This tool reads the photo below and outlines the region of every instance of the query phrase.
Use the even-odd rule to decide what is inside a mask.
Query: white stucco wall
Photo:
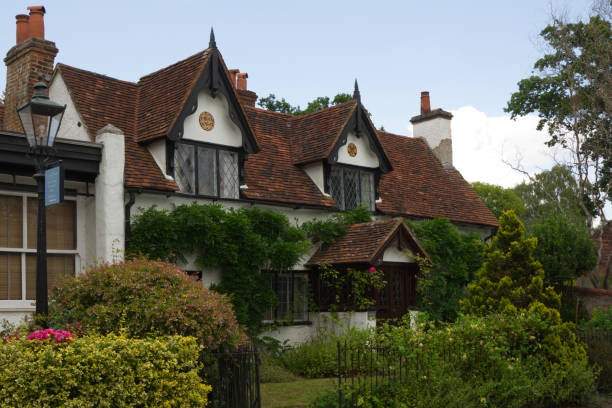
[[[146,146],[148,150],[151,154],[159,168],[167,179],[173,179],[166,172],[167,168],[166,159],[166,138],[161,139],[157,140],[150,143]]]
[[[311,324],[274,327],[262,333],[260,337],[269,336],[281,342],[288,340],[288,345],[294,346],[305,342],[323,332],[330,332],[339,335],[345,332],[348,328],[369,329],[374,329],[376,324],[375,319],[368,318],[368,312],[341,312],[332,314],[328,312],[321,313],[311,313],[310,318]]]
[[[212,98],[209,90],[204,90],[198,94],[198,106],[195,112],[187,117],[184,122],[184,139],[210,143],[227,146],[239,147],[242,146],[242,135],[240,130],[236,124],[230,119],[227,100],[223,94],[217,93],[216,98]],[[200,125],[199,120],[200,114],[205,111],[211,113],[214,119],[214,127],[209,131],[204,130]]]
[[[49,88],[49,96],[52,101],[62,105],[67,105],[60,127],[57,137],[75,140],[91,142],[90,138],[86,130],[71,98],[66,85],[59,71],[55,76]]]
[[[390,245],[383,254],[383,262],[394,262],[411,263],[415,263],[414,254],[408,248],[398,249],[396,245]]]
[[[125,221],[124,198],[124,178],[125,144],[123,132],[112,125],[107,125],[97,133],[95,141],[103,145],[102,154],[98,176],[95,183],[96,204],[95,208],[96,220],[96,256],[99,260],[111,262],[122,259],[125,246]]]
[[[316,162],[304,165],[302,168],[310,178],[315,184],[320,191],[325,194],[324,191],[324,175],[323,162],[321,161]]]
[[[378,158],[374,152],[370,147],[369,142],[369,136],[365,134],[362,134],[358,137],[354,132],[350,132],[348,135],[346,144],[340,147],[338,153],[338,163],[340,163],[369,168],[375,168],[379,167],[379,162]],[[354,143],[357,148],[357,153],[354,158],[350,156],[347,148],[350,143]]]

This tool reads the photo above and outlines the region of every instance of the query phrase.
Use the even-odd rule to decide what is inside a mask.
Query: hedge
[[[45,340],[9,339],[0,345],[0,399],[3,407],[171,407],[205,407],[211,387],[203,383],[198,374],[200,367],[198,356],[200,349],[195,338],[176,336],[151,339],[131,339],[111,334],[106,336],[94,336],[77,338],[56,343],[50,339]]]

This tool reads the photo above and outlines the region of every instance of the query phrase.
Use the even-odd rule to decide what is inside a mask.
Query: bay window
[[[239,170],[239,153],[233,150],[229,150],[213,146],[193,143],[177,142],[174,149],[174,177],[181,192],[196,195],[238,199],[240,183]]]
[[[38,205],[36,196],[0,194],[0,305],[8,306],[6,301],[13,301],[36,300],[36,256],[37,234],[37,217]],[[52,288],[63,275],[75,276],[76,236],[76,201],[67,199],[66,201],[46,208],[47,236],[47,252],[48,288]]]
[[[329,169],[328,178],[329,193],[335,201],[340,210],[350,210],[364,204],[371,212],[375,210],[376,191],[375,182],[375,175],[373,171],[365,169],[338,165],[334,165]]]

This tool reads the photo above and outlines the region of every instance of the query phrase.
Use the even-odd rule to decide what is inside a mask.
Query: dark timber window
[[[237,151],[223,149],[214,146],[177,142],[174,151],[174,176],[181,192],[189,194],[239,199],[239,155]]]
[[[341,210],[350,210],[355,208],[362,204],[366,205],[370,210],[375,211],[375,177],[373,171],[350,167],[335,165],[330,168],[329,175],[329,192]]]
[[[305,322],[309,320],[308,307],[309,290],[308,279],[308,273],[300,271],[292,271],[290,272],[271,272],[268,274],[270,285],[274,292],[277,298],[277,302],[276,306],[269,309],[264,316],[264,321],[271,322],[277,321],[292,322]]]

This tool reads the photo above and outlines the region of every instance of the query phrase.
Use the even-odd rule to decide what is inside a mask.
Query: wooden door
[[[384,264],[380,268],[385,274],[386,286],[378,292],[376,307],[377,315],[376,314],[377,322],[381,322],[390,319],[399,319],[411,309],[416,307],[416,273],[418,269],[417,265],[413,263],[396,263],[394,264]]]

